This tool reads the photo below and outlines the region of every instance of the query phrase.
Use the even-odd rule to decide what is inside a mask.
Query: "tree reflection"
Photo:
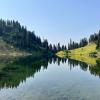
[[[96,65],[92,66],[94,65],[89,66],[90,73],[96,76],[99,76],[100,79],[100,60],[99,58],[96,62]]]
[[[59,64],[57,65],[60,65],[61,59],[62,58],[53,57],[49,57],[51,58],[44,56],[46,57],[35,57],[35,58],[31,56],[25,58],[23,57],[24,58],[19,58],[11,60],[4,61],[6,60],[3,61],[5,62],[1,61],[0,63],[4,63],[2,64],[3,66],[1,70],[0,68],[0,88],[5,88],[3,87],[10,88],[14,88],[18,86],[19,86],[20,83],[27,80],[26,79],[26,78],[31,76],[34,77],[35,73],[40,72],[41,68],[46,69],[47,69],[48,65],[48,64],[57,63]],[[62,60],[63,63],[66,60]]]
[[[68,59],[68,63],[70,67],[70,69],[71,69],[76,66],[79,66],[81,70],[82,69],[84,71],[85,71],[89,70],[92,75],[99,76],[100,78],[100,59],[96,60],[96,65],[89,65],[86,63],[79,61],[71,59]]]
[[[30,57],[26,57],[13,59],[8,60],[10,59],[4,60],[5,59],[1,60],[0,58],[0,87],[1,89],[5,87],[8,88],[14,88],[18,87],[20,83],[26,81],[26,78],[31,77],[29,76],[34,77],[35,75],[35,73],[40,72],[41,68],[46,70],[48,68],[48,64],[57,64],[59,67],[60,65],[65,63],[67,67],[67,63],[65,62],[68,62],[68,65],[70,68],[71,69],[75,67],[79,67],[84,71],[85,71],[89,70],[91,74],[96,75],[94,76],[99,76],[100,78],[100,60],[99,58],[96,62],[98,63],[95,65],[89,65],[83,62],[71,59],[60,58],[56,57],[50,57],[50,58],[45,56],[43,57],[36,57],[28,56]]]

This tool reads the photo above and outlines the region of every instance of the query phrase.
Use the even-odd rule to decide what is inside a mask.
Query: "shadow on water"
[[[35,58],[31,56],[27,57],[13,59],[9,59],[5,61],[6,60],[0,60],[0,87],[1,89],[5,87],[8,88],[17,88],[21,82],[26,81],[26,77],[27,78],[31,76],[33,77],[36,75],[34,74],[38,72],[42,69],[40,68],[46,69],[48,68],[48,64],[53,64],[51,63],[56,64],[54,63],[58,64],[59,67],[61,63],[62,64],[63,64],[67,62],[68,60],[68,65],[70,66],[70,70],[71,69],[75,67],[80,66],[80,70],[81,68],[84,72],[85,71],[89,70],[91,74],[96,75],[94,76],[99,76],[100,78],[100,59],[98,60],[97,61],[97,65],[94,66],[86,64],[86,63],[80,61],[69,59],[54,57],[35,57]]]

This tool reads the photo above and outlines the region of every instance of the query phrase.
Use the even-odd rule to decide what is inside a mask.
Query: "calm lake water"
[[[100,64],[98,61],[96,66],[88,65],[88,64],[73,60],[69,59],[52,58],[48,58],[46,57],[42,58],[26,57],[28,58],[24,58],[5,60],[0,60],[0,100],[99,100],[100,98],[100,77],[99,79],[100,73]]]

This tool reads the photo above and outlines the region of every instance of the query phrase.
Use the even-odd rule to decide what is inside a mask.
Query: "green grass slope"
[[[77,60],[88,63],[89,64],[95,65],[96,63],[96,59],[97,61],[98,57],[100,57],[99,54],[100,56],[100,52],[97,50],[96,49],[96,44],[94,43],[90,43],[92,44],[88,44],[87,46],[76,49],[71,50],[67,51],[61,51],[56,54],[58,56],[64,58],[68,55],[69,58]],[[89,56],[92,55],[95,54],[96,58]]]
[[[96,48],[96,44],[94,43],[88,45],[87,46],[76,49],[72,50],[70,50],[70,54],[71,54],[75,55],[73,54],[77,55],[75,54],[80,55],[86,55],[86,56],[94,52],[97,52]]]

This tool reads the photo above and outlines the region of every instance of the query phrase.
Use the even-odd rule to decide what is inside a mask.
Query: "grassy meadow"
[[[94,43],[90,43],[92,44],[88,44],[87,46],[76,49],[65,51],[61,51],[56,54],[58,56],[62,58],[64,58],[68,57],[72,59],[78,60],[92,65],[96,65],[96,60],[100,57],[100,53],[97,49],[96,51],[96,44]]]

